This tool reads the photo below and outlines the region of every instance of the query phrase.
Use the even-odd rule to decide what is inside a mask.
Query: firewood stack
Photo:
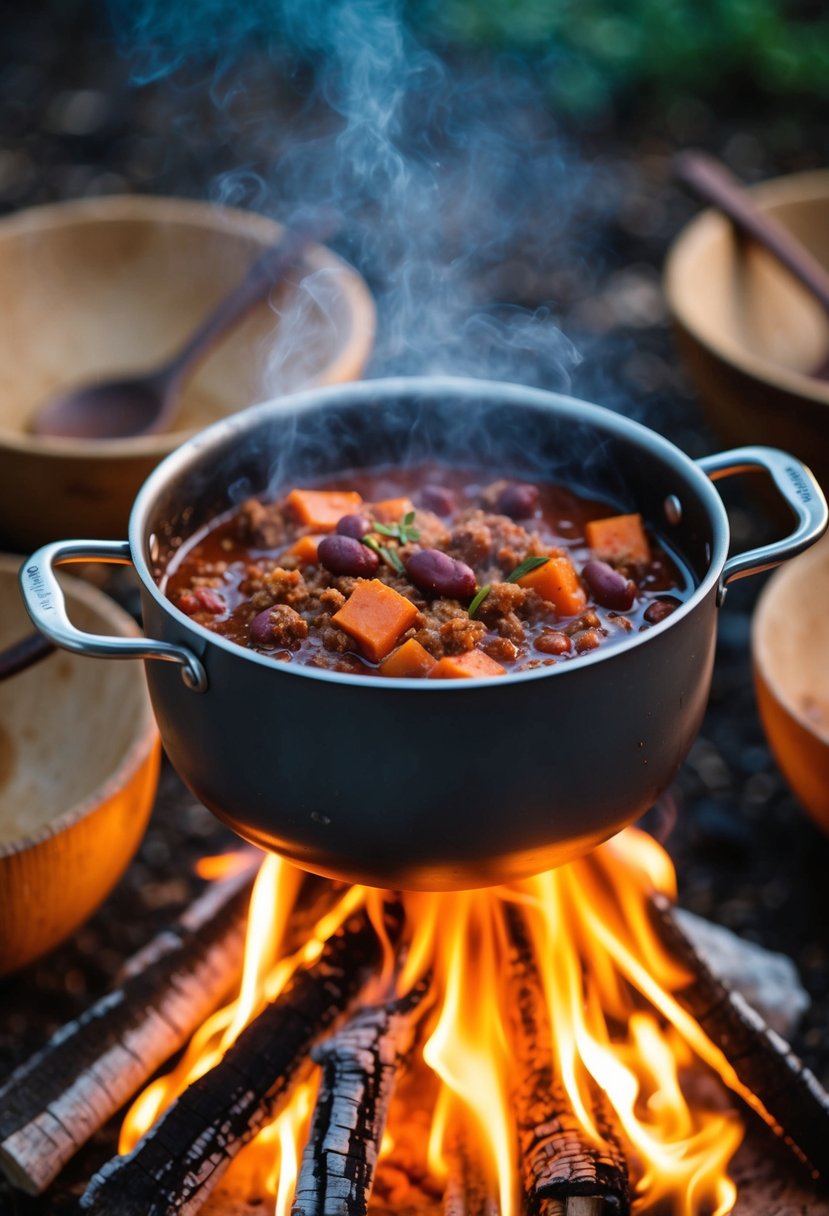
[[[401,935],[401,905],[386,901],[383,935],[365,909],[353,913],[326,943],[317,959],[296,972],[283,991],[252,1020],[217,1064],[183,1091],[128,1156],[114,1158],[93,1175],[80,1202],[80,1211],[95,1216],[190,1216],[202,1209],[236,1155],[285,1103],[295,1079],[320,1065],[320,1084],[295,1194],[292,1216],[367,1216],[384,1130],[397,1081],[424,1068],[415,1049],[429,1004],[429,978],[389,1002],[366,1004],[362,997]],[[44,1194],[66,1162],[190,1035],[196,1024],[239,978],[249,873],[213,884],[168,933],[163,934],[131,960],[118,987],[14,1073],[0,1092],[0,1169],[15,1186],[33,1195]],[[511,1083],[525,1212],[530,1216],[623,1216],[630,1211],[631,1186],[623,1136],[603,1094],[595,1091],[592,1115],[603,1139],[600,1146],[585,1137],[557,1077],[541,988],[519,910],[507,914],[511,950],[508,971],[514,1067]],[[703,963],[666,902],[654,898],[651,916],[662,940],[696,978],[675,996],[727,1056],[737,1079],[736,1089],[814,1177],[829,1178],[829,1097],[781,1039]],[[459,1126],[453,1135],[440,1209],[447,1216],[499,1216],[498,1198],[469,1129]],[[288,939],[293,948],[334,897],[334,887],[309,880]]]

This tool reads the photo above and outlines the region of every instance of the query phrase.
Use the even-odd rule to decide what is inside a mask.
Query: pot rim
[[[137,495],[130,516],[128,534],[133,563],[142,584],[159,608],[201,642],[200,657],[210,643],[239,659],[288,676],[362,688],[403,689],[458,694],[475,689],[507,686],[543,678],[561,677],[599,662],[618,660],[680,622],[715,591],[728,554],[730,532],[726,509],[712,482],[692,458],[653,429],[606,408],[563,394],[514,383],[453,376],[375,378],[322,388],[312,388],[252,406],[215,423],[182,444],[154,469]],[[663,621],[607,650],[599,648],[573,662],[500,676],[451,681],[429,681],[413,678],[386,678],[378,682],[363,675],[277,662],[267,656],[244,647],[194,622],[166,597],[152,575],[147,558],[147,518],[158,492],[206,452],[223,449],[256,428],[260,420],[281,410],[295,414],[350,401],[381,402],[391,394],[433,397],[453,396],[495,402],[509,400],[596,423],[599,428],[614,435],[639,441],[670,465],[681,469],[698,493],[712,525],[713,542],[706,573],[687,600]]]

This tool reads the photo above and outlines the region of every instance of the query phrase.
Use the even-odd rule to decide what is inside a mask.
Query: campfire
[[[396,1211],[442,1211],[448,1216],[595,1216],[632,1211],[725,1216],[737,1198],[727,1167],[743,1136],[742,1120],[725,1096],[730,1090],[782,1137],[815,1177],[829,1170],[829,1099],[784,1043],[704,965],[674,912],[675,879],[667,854],[649,835],[631,827],[577,862],[508,886],[447,894],[395,893],[313,879],[275,856],[265,857],[254,880],[249,853],[207,860],[201,870],[212,881],[179,922],[131,960],[118,987],[14,1074],[0,1095],[0,1163],[13,1183],[40,1193],[85,1140],[179,1048],[188,1045],[173,1069],[144,1088],[123,1119],[118,1155],[92,1178],[80,1203],[86,1213],[196,1213],[233,1162],[277,1216],[366,1213],[373,1188]],[[712,1101],[711,1073],[723,1081]]]

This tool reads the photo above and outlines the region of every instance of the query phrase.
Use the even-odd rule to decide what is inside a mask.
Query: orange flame
[[[675,898],[675,876],[668,855],[650,836],[631,828],[567,867],[507,886],[474,892],[403,895],[405,947],[394,950],[381,929],[379,893],[350,887],[297,950],[288,954],[286,932],[303,880],[301,873],[275,856],[264,860],[252,894],[246,952],[238,999],[214,1014],[198,1031],[175,1070],[147,1088],[130,1110],[122,1128],[120,1151],[126,1153],[183,1088],[213,1065],[265,1003],[277,997],[297,968],[313,963],[328,936],[356,909],[365,905],[384,942],[385,964],[363,999],[382,1000],[404,993],[428,974],[431,988],[422,1008],[422,1060],[439,1081],[429,1138],[423,1136],[423,1165],[437,1181],[447,1179],[456,1130],[461,1126],[497,1182],[500,1216],[519,1216],[522,1207],[512,1095],[514,1060],[509,984],[505,977],[510,952],[507,911],[520,908],[552,1031],[552,1067],[588,1140],[602,1143],[592,1106],[596,1086],[608,1096],[634,1174],[639,1212],[669,1206],[677,1216],[692,1216],[701,1211],[724,1216],[733,1209],[737,1191],[727,1175],[728,1162],[741,1141],[742,1127],[733,1112],[697,1108],[684,1098],[678,1074],[701,1060],[718,1072],[727,1085],[756,1105],[722,1055],[672,995],[690,977],[664,950],[648,919],[648,898],[656,891]],[[313,1100],[314,1083],[302,1080],[295,1086],[289,1104],[254,1140],[265,1191],[274,1198],[276,1216],[288,1216]],[[397,1135],[393,1127],[385,1133],[379,1156],[393,1164]]]

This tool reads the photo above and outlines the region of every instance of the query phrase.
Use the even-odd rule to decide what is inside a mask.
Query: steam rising
[[[239,131],[255,162],[235,166],[204,185],[213,201],[252,208],[289,221],[317,204],[335,207],[345,220],[337,245],[368,279],[377,303],[380,329],[371,374],[456,374],[512,380],[567,392],[579,355],[557,325],[552,304],[525,308],[503,302],[504,263],[512,258],[511,286],[522,268],[542,267],[556,256],[571,229],[572,210],[591,187],[591,172],[566,148],[521,61],[504,58],[475,71],[457,68],[417,43],[394,0],[245,0],[115,0],[112,16],[141,82],[168,74],[174,88],[178,70],[208,64],[215,125],[230,150]],[[334,324],[325,276],[312,276],[288,307],[269,357],[265,395],[275,395],[304,384],[311,367],[295,353],[310,308]],[[290,76],[309,83],[298,91],[300,111],[294,124],[278,124],[261,107],[262,89],[247,91],[251,69],[261,73],[264,57],[276,88]],[[569,249],[571,265],[580,251]]]

